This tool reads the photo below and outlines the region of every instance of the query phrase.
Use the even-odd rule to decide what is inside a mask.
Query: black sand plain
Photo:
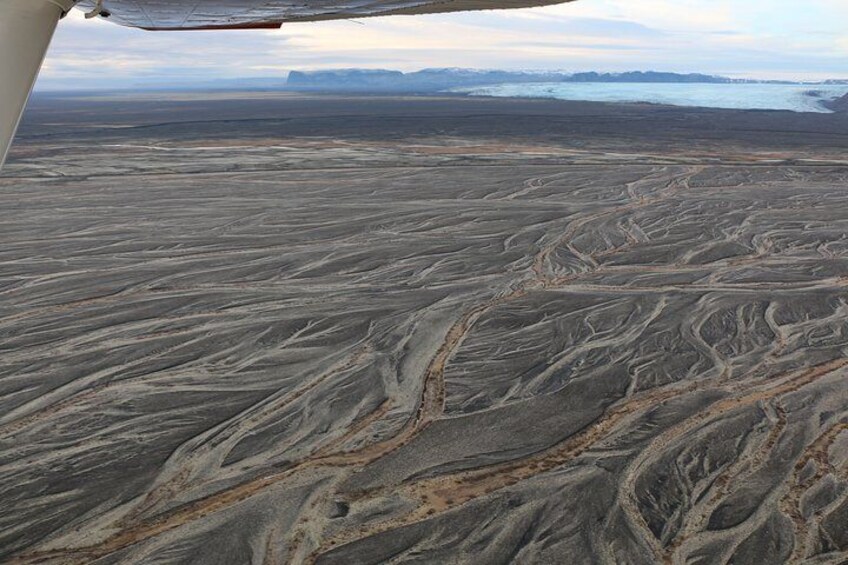
[[[453,97],[326,96],[259,92],[36,96],[0,183],[0,560],[11,563],[337,563],[844,563],[848,553],[848,116]]]

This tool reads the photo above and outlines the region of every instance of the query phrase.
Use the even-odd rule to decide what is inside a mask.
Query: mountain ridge
[[[455,88],[510,83],[551,82],[575,83],[588,82],[621,83],[689,83],[718,84],[806,84],[801,82],[768,80],[738,79],[700,73],[680,73],[656,71],[601,72],[523,71],[488,70],[453,68],[430,68],[407,73],[394,70],[350,68],[345,69],[310,71],[290,71],[285,87],[290,90],[315,91],[410,92],[419,93],[436,92]],[[848,83],[848,81],[830,80],[828,84]]]

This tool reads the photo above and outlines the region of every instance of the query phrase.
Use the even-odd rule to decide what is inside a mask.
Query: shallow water
[[[547,98],[567,100],[579,100],[609,102],[644,102],[673,105],[739,109],[789,110],[799,112],[828,112],[819,101],[835,98],[848,93],[848,85],[786,85],[764,84],[702,84],[680,83],[524,83],[455,89],[454,91],[476,96]],[[820,93],[819,97],[809,95],[810,91]]]

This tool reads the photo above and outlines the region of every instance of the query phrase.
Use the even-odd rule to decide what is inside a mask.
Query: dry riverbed
[[[841,563],[848,555],[848,117],[486,99],[189,94],[167,98],[116,96],[41,97],[33,104],[0,185],[0,559],[14,563],[782,563]]]

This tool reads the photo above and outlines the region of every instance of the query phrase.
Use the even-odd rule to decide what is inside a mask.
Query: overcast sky
[[[38,89],[104,86],[114,87],[223,78],[284,76],[288,70],[353,67],[413,70],[429,67],[453,67],[582,71],[656,70],[712,73],[738,77],[820,79],[848,77],[848,0],[579,0],[574,3],[531,9],[420,16],[401,16],[345,21],[287,24],[279,30],[176,32],[147,32],[124,28],[102,20],[85,20],[78,10],[61,22],[39,80]]]

